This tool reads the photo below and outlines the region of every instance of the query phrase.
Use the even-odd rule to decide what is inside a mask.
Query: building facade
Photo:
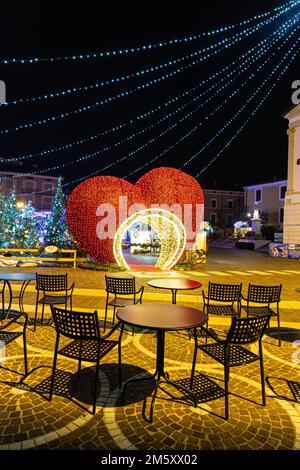
[[[211,222],[214,227],[218,227],[224,229],[228,227],[232,227],[233,223],[241,219],[241,217],[244,211],[244,191],[215,189],[203,189],[204,199],[204,220]]]
[[[296,105],[285,117],[289,120],[288,139],[289,139],[288,158],[288,175],[287,190],[285,200],[285,212],[283,236],[284,243],[291,244],[300,244],[300,105]]]
[[[17,202],[21,201],[25,203],[31,201],[34,208],[38,211],[48,211],[51,209],[57,183],[58,177],[42,175],[28,175],[21,173],[10,171],[0,171],[0,184],[5,194],[7,194],[15,190]]]
[[[279,228],[283,228],[285,195],[287,188],[287,180],[281,180],[268,183],[258,184],[244,187],[245,191],[245,208],[247,212],[253,216],[255,210],[258,210],[260,214],[263,214],[266,223],[270,225],[275,225]]]

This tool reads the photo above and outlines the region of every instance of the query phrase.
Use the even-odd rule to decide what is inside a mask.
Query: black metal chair
[[[56,338],[49,397],[49,401],[52,401],[55,379],[55,373],[58,354],[74,359],[78,360],[78,368],[77,375],[80,376],[82,361],[96,363],[96,369],[94,386],[92,415],[96,412],[97,384],[100,360],[115,347],[118,346],[119,387],[122,387],[121,362],[121,340],[123,329],[121,325],[119,336],[117,340],[109,339],[116,329],[119,327],[120,323],[116,324],[107,335],[101,337],[100,332],[98,315],[97,311],[92,312],[74,312],[70,310],[62,309],[51,305],[52,313],[56,331]],[[60,336],[66,337],[73,340],[59,350],[59,344]]]
[[[242,284],[230,284],[214,283],[209,281],[207,296],[202,289],[203,307],[204,312],[207,313],[208,320],[207,323],[208,326],[209,316],[212,315],[219,315],[231,317],[238,316],[240,315],[240,303]]]
[[[107,292],[106,301],[104,323],[103,327],[103,331],[105,332],[107,319],[108,305],[113,307],[113,319],[112,324],[114,324],[115,318],[116,308],[121,308],[130,305],[135,304],[142,303],[142,298],[144,289],[143,285],[137,292],[136,289],[135,277],[115,277],[105,276],[106,286],[106,294]],[[114,297],[110,300],[110,294]]]
[[[38,307],[40,303],[42,305],[41,324],[43,324],[44,312],[45,305],[60,305],[64,304],[66,309],[69,301],[71,311],[72,309],[72,296],[75,285],[74,281],[70,287],[68,287],[68,279],[67,274],[61,275],[54,275],[36,274],[36,288],[37,292],[35,313],[34,326],[34,331],[36,328],[38,312]],[[42,293],[42,297],[40,299],[40,293]]]
[[[216,342],[203,345],[198,345],[197,340],[197,334],[195,337],[195,346],[190,385],[192,390],[197,356],[197,350],[200,349],[218,362],[224,366],[225,392],[225,419],[229,419],[229,393],[228,389],[229,381],[229,368],[236,366],[240,366],[258,360],[260,361],[260,367],[262,394],[262,403],[264,407],[266,403],[262,342],[262,338],[270,319],[270,314],[266,314],[258,317],[241,318],[233,317],[231,325],[225,340],[221,340],[209,330],[202,327],[205,331],[205,334],[211,337]],[[242,346],[251,344],[257,342],[259,345],[259,352],[258,355]]]
[[[256,285],[249,283],[247,297],[242,296],[241,300],[246,302],[246,306],[241,303],[241,309],[244,310],[247,316],[257,316],[266,314],[270,314],[272,317],[277,317],[278,332],[279,346],[281,346],[280,318],[279,304],[281,299],[281,295],[282,285],[272,286],[264,286]],[[275,311],[271,308],[270,304],[275,304]],[[258,305],[252,305],[254,304],[260,304]]]
[[[3,313],[0,317],[0,348],[4,347],[11,342],[21,336],[23,336],[24,365],[25,373],[25,377],[28,373],[27,349],[26,344],[26,329],[28,321],[28,315],[24,312],[17,312],[16,311]],[[16,324],[23,326],[22,331],[12,331],[11,327]],[[25,318],[23,322],[19,321],[23,318],[21,317]]]

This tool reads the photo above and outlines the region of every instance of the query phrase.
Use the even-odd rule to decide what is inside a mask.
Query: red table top
[[[147,282],[148,285],[152,287],[165,289],[186,290],[199,288],[202,286],[201,282],[187,279],[168,278],[168,279],[161,278],[159,279],[153,279]]]
[[[151,329],[176,330],[194,328],[202,326],[207,320],[207,315],[200,310],[190,307],[163,303],[148,303],[146,304],[141,304],[131,305],[118,310],[116,315],[118,319],[129,325],[134,326]]]

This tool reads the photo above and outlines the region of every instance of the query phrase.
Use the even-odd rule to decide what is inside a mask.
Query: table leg
[[[177,292],[177,290],[176,289],[172,289],[172,304],[176,304]]]
[[[187,393],[191,398],[194,403],[195,407],[197,407],[197,399],[194,393],[189,389],[170,380],[168,373],[164,371],[164,360],[165,338],[165,331],[161,330],[157,330],[157,348],[156,365],[156,369],[154,373],[149,377],[144,377],[136,379],[131,379],[125,384],[123,389],[123,393],[125,393],[127,387],[130,383],[146,380],[150,380],[156,377],[155,384],[150,406],[150,411],[149,420],[147,420],[146,415],[146,397],[143,404],[142,415],[144,419],[152,423],[153,421],[153,416],[155,401],[157,397],[158,388],[160,387],[160,384],[164,382],[174,387],[179,390]],[[175,400],[177,399],[173,397]]]
[[[24,308],[24,297],[25,291],[27,287],[31,281],[29,280],[25,280],[27,281],[23,281],[20,291],[19,296],[19,308],[21,313],[25,313]]]
[[[2,296],[2,314],[4,318],[8,316],[10,312],[12,303],[12,297],[13,299],[12,292],[10,282],[7,280],[2,281],[4,282],[3,288],[1,292]],[[7,309],[5,309],[5,290],[6,286],[8,287],[9,295],[9,300]]]

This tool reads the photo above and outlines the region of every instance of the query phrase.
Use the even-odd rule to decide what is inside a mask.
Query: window
[[[5,180],[5,187],[10,190],[13,189],[14,185],[14,184],[12,179],[7,179],[9,180]]]
[[[231,209],[233,208],[233,201],[232,200],[228,200],[228,208]]]
[[[283,223],[284,219],[284,209],[282,206],[279,210],[279,223]]]
[[[52,203],[52,199],[53,198],[49,197],[44,196],[42,199],[43,210],[44,209],[51,209]]]
[[[232,214],[231,214],[227,216],[227,225],[229,226],[233,225],[233,218]]]
[[[255,191],[255,202],[261,202],[262,198],[262,191],[263,190],[259,189]]]
[[[216,199],[212,199],[211,202],[211,206],[212,208],[216,208],[217,206],[217,200]]]
[[[34,183],[33,181],[29,181],[25,180],[23,184],[24,190],[27,192],[32,192],[34,189]]]
[[[287,186],[285,184],[284,186],[280,186],[280,191],[279,198],[280,200],[284,200],[286,191],[287,190]]]
[[[43,183],[43,189],[46,190],[52,190],[53,188],[53,187],[52,183]]]
[[[210,216],[210,220],[212,225],[215,225],[217,220],[217,216],[216,213],[211,213]]]

